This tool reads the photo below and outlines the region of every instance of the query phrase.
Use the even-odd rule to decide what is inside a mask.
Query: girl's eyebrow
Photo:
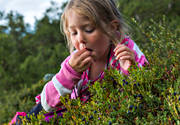
[[[82,24],[77,27],[83,28],[88,26],[92,26],[92,24],[88,23],[86,24]],[[72,29],[76,27],[77,26],[71,25],[73,26],[69,26],[69,29]]]

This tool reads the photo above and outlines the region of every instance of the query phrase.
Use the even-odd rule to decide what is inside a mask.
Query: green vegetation
[[[90,90],[93,96],[87,104],[81,104],[79,100],[67,100],[68,97],[62,98],[61,99],[68,110],[65,114],[63,118],[53,118],[50,123],[55,124],[56,122],[70,124],[74,123],[81,124],[123,124],[179,124],[180,104],[180,94],[179,90],[180,86],[180,23],[180,10],[179,8],[180,2],[173,0],[144,0],[122,1],[118,0],[118,4],[120,9],[131,28],[131,36],[142,50],[146,56],[149,62],[149,65],[140,69],[135,66],[130,69],[130,74],[128,77],[119,75],[116,70],[106,71],[106,77],[102,84],[96,82],[94,86],[90,87]],[[8,25],[0,25],[0,89],[1,93],[0,100],[0,124],[9,122],[18,110],[28,112],[35,104],[34,97],[40,93],[45,83],[42,79],[46,73],[55,73],[59,70],[61,61],[69,54],[65,44],[64,39],[59,30],[59,19],[50,18],[49,14],[57,12],[55,4],[52,4],[52,7],[47,10],[43,18],[37,21],[34,33],[28,32],[28,25],[24,24],[23,16],[17,13],[11,12],[6,15],[2,12],[0,14],[0,19],[6,19]],[[33,118],[31,124],[48,124],[43,121],[43,110],[37,118]],[[27,122],[24,118],[25,124]]]

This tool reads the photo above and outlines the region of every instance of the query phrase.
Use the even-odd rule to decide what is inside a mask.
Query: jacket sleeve
[[[75,82],[80,80],[81,76],[82,75],[76,72],[76,71],[72,69],[68,62],[70,58],[70,56],[65,59],[65,60],[61,65],[61,67],[60,71],[52,78],[52,80],[47,83],[46,84],[43,89],[41,93],[41,102],[42,106],[45,110],[46,111],[50,111],[60,104],[60,96],[65,96],[67,94],[71,94],[74,87],[74,84]]]
[[[148,64],[148,62],[145,56],[134,41],[128,37],[124,38],[121,44],[124,44],[125,45],[133,51],[135,55],[135,60],[138,64],[139,67],[141,67],[145,65],[147,62]]]

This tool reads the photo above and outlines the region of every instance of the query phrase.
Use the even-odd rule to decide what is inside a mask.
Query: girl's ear
[[[119,21],[118,20],[114,20],[110,22],[111,31],[112,31],[116,32],[119,28]]]
[[[120,24],[118,20],[112,20],[110,23],[110,29],[112,34],[113,32],[114,37],[116,40],[120,40],[121,36],[120,32],[119,31]]]

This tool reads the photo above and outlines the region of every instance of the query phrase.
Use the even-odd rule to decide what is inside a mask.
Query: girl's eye
[[[88,28],[84,30],[86,31],[84,32],[91,33],[93,32],[95,28]]]
[[[76,35],[78,33],[76,32],[70,32],[71,35]]]

